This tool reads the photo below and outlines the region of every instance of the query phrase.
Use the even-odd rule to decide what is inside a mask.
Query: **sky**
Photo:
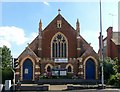
[[[76,23],[77,19],[79,19],[80,25],[80,35],[89,43],[91,43],[91,45],[96,52],[98,52],[99,45],[98,41],[99,42],[98,38],[100,30],[100,24],[99,2],[95,1],[88,2],[88,1],[83,2],[81,1],[73,2],[75,1],[69,2],[53,2],[35,1],[30,2],[28,1],[24,2],[19,0],[19,2],[14,2],[16,1],[7,2],[10,0],[3,0],[0,4],[0,21],[1,19],[2,23],[0,23],[0,46],[1,48],[4,44],[5,45],[10,48],[11,52],[13,57],[16,58],[20,55],[27,46],[27,43],[31,43],[31,42],[38,34],[38,27],[40,19],[42,20],[43,29],[58,15],[58,11],[59,7],[61,10],[61,14],[75,30],[76,28]],[[106,37],[106,31],[108,27],[113,26],[113,31],[118,31],[118,1],[120,0],[112,0],[110,1],[102,2],[102,26],[103,36]]]

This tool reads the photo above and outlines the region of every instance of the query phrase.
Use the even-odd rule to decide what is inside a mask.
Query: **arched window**
[[[68,67],[67,71],[70,72],[72,72],[72,70],[71,66],[68,66]]]
[[[58,34],[53,38],[51,42],[52,50],[52,57],[55,58],[66,58],[67,56],[67,39],[60,33]]]
[[[49,65],[47,68],[47,72],[51,72],[51,67]]]

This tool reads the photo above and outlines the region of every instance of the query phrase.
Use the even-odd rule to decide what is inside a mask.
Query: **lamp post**
[[[15,76],[14,63],[15,61],[13,57],[12,59],[12,71],[14,75],[13,76],[13,91],[15,91]]]
[[[100,49],[100,53],[101,65],[101,78],[102,88],[104,88],[104,76],[103,63],[103,45],[102,32],[102,15],[101,4],[101,0],[100,1],[100,42],[101,44]]]

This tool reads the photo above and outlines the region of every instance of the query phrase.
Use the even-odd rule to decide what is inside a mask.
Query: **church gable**
[[[53,36],[59,33],[59,31],[62,35],[63,33],[66,38],[67,38],[68,42],[68,57],[76,57],[76,39],[77,33],[75,29],[60,15],[62,14],[58,14],[56,18],[46,27],[43,31],[42,37],[44,41],[43,40],[42,47],[43,52],[43,57],[51,58],[52,57],[51,52],[52,48],[51,50],[51,43]],[[46,54],[47,53],[49,54]]]
[[[66,73],[67,72],[73,75],[76,74],[77,77],[83,79],[98,79],[98,67],[95,67],[95,65],[99,67],[98,56],[91,46],[90,45],[80,34],[80,24],[78,18],[76,24],[76,29],[75,29],[64,19],[60,13],[59,13],[47,27],[43,30],[42,29],[42,22],[40,19],[39,26],[38,31],[39,31],[38,35],[25,49],[20,55],[18,58],[20,68],[19,66],[16,70],[16,79],[20,79],[22,81],[26,80],[25,81],[29,78],[29,80],[36,81],[40,79],[42,77],[39,77],[49,73],[52,74],[52,70],[57,69],[61,70],[62,69],[67,69]],[[92,63],[93,66],[91,66],[93,70],[92,78],[88,71],[91,70],[87,68],[90,64],[88,63]],[[31,76],[30,79],[27,75],[27,74]],[[28,71],[26,75],[26,70],[31,72],[29,72]],[[93,68],[94,65],[94,70]]]
[[[18,58],[21,60],[22,59],[28,56],[34,58],[34,59],[38,57],[37,56],[29,46],[27,47],[26,48],[26,49],[22,52]]]
[[[22,58],[28,55],[30,55],[34,57],[38,57],[38,36],[29,44],[28,42],[27,46],[28,45],[25,49],[18,57],[18,58]]]
[[[57,35],[64,35],[64,39],[65,37],[67,41],[66,48],[67,46],[66,51],[67,51],[66,54],[67,58],[74,58],[81,57],[87,50],[87,49],[91,47],[90,44],[88,44],[84,38],[79,34],[80,32],[80,28],[79,21],[77,18],[76,26],[76,30],[63,18],[61,14],[58,14],[48,26],[42,31],[42,23],[40,19],[39,28],[39,35],[29,44],[29,48],[36,54],[36,56],[45,58],[49,58],[53,57],[52,50],[53,50],[52,45],[53,38]],[[62,42],[61,45],[62,47]],[[38,45],[40,44],[41,46]],[[92,50],[95,52],[93,49]],[[61,51],[62,53],[62,50]]]
[[[51,21],[53,22],[50,22],[48,26],[43,30],[43,32],[50,31],[60,31],[65,32],[65,31],[69,32],[70,31],[74,31],[75,33],[75,30],[64,18],[61,14],[59,14]],[[52,30],[49,29],[53,28],[52,29]]]

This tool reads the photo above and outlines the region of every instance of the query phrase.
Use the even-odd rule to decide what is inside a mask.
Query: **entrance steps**
[[[50,89],[51,91],[56,90],[66,90],[67,89],[67,85],[50,85]]]

